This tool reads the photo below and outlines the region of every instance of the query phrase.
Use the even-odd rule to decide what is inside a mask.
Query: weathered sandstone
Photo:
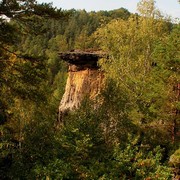
[[[70,110],[72,110],[77,109],[80,105],[83,99],[86,97],[90,98],[91,100],[95,100],[99,94],[102,87],[104,83],[104,77],[103,72],[99,70],[97,63],[99,59],[100,58],[105,57],[105,54],[104,54],[100,52],[90,52],[74,51],[72,52],[60,53],[59,55],[61,59],[69,63],[68,77],[65,89],[65,92],[60,103],[59,108],[59,121],[63,120],[62,119],[62,115]]]

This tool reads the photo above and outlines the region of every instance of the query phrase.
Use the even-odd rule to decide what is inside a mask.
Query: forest
[[[123,8],[107,11],[87,12],[83,10],[63,10],[46,3],[38,4],[36,0],[1,0],[0,5],[0,179],[5,180],[13,179],[22,180],[40,179],[49,180],[66,180],[70,179],[89,180],[163,180],[180,179],[180,72],[180,24],[173,22],[171,18],[163,15],[156,5],[154,0],[140,0],[137,6],[138,13],[134,14]],[[86,97],[79,108],[67,114],[64,118],[64,124],[57,126],[57,113],[59,104],[65,90],[68,65],[60,59],[58,53],[74,50],[75,49],[83,50],[90,49],[99,49],[108,54],[108,58],[101,58],[98,63],[105,76],[105,86],[99,96],[103,100],[97,108],[93,108],[94,102]]]

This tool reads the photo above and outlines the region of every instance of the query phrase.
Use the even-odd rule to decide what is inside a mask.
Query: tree
[[[39,20],[43,17],[48,18],[54,18],[56,19],[68,17],[68,15],[63,12],[59,9],[54,8],[53,9],[52,4],[39,4],[34,0],[22,0],[18,1],[10,0],[3,0],[0,4],[0,13],[1,31],[5,32],[1,34],[1,49],[4,49],[8,47],[4,47],[3,42],[7,44],[7,45],[13,41],[9,41],[13,39],[14,39],[11,33],[13,29],[13,31],[20,33],[29,33],[30,29],[32,33],[33,28],[36,24],[32,24],[34,25],[31,24]],[[11,21],[15,21],[19,26],[20,27],[15,26],[10,23],[6,22],[8,17]],[[17,28],[18,28],[22,29],[21,30],[20,32]],[[9,39],[5,39],[6,36]],[[37,29],[34,30],[37,31]]]
[[[155,12],[156,14],[157,10],[155,7],[155,1],[153,0],[142,0],[138,3],[137,8],[137,9],[140,14],[141,15],[147,17],[152,17],[154,18],[155,16]]]
[[[156,10],[153,1],[142,1],[139,8],[142,10],[143,16],[132,15],[127,21],[123,20],[116,20],[112,21],[104,27],[97,31],[97,39],[102,49],[109,54],[109,59],[102,59],[100,62],[101,67],[106,73],[106,77],[115,83],[118,92],[124,96],[126,95],[128,99],[126,106],[130,108],[127,113],[132,122],[140,127],[140,129],[144,129],[149,136],[148,142],[153,136],[157,137],[160,132],[164,138],[164,144],[168,138],[170,142],[170,136],[169,131],[165,130],[170,118],[170,116],[172,109],[166,110],[174,103],[170,103],[169,95],[170,96],[169,90],[170,86],[168,80],[173,73],[168,74],[166,63],[163,58],[155,58],[156,50],[158,44],[166,40],[170,33],[169,22],[167,22],[160,17],[156,19],[153,14]],[[159,138],[153,138],[151,142],[155,142]]]
[[[18,49],[19,42],[21,41],[21,37],[28,33],[33,35],[34,33],[37,35],[39,30],[42,32],[44,29],[38,27],[42,25],[40,22],[44,20],[43,18],[56,18],[54,19],[65,18],[69,16],[59,9],[53,8],[51,4],[39,4],[34,0],[25,0],[20,1],[8,0],[3,0],[0,4],[0,21],[1,25],[0,30],[0,37],[1,69],[1,85],[0,91],[10,91],[13,95],[13,91],[22,98],[26,93],[26,97],[30,97],[33,93],[31,93],[25,88],[25,84],[35,84],[36,80],[34,79],[38,79],[38,81],[44,76],[42,70],[45,65],[44,61],[42,61],[44,54],[40,54],[37,52],[38,46],[34,51],[34,53],[30,52],[30,54],[25,53]],[[1,97],[1,107],[4,104],[3,97]],[[6,20],[10,17],[10,22]],[[30,77],[34,77],[38,77],[33,79]],[[40,45],[40,42],[35,43]],[[11,70],[11,76],[9,73]]]
[[[158,43],[154,52],[153,56],[156,61],[157,62],[162,65],[164,69],[163,74],[165,80],[166,78],[166,86],[170,89],[169,91],[168,100],[166,105],[169,110],[165,110],[169,112],[169,119],[167,129],[170,133],[171,135],[171,139],[175,146],[176,146],[178,141],[179,135],[178,136],[179,118],[179,83],[180,77],[178,73],[180,66],[179,68],[180,55],[178,50],[179,46],[179,44],[177,40],[179,35],[179,31],[180,25],[178,24],[179,25],[174,25],[171,32],[167,38],[163,41]]]
[[[0,172],[6,172],[10,167],[6,165],[7,161],[9,165],[11,165],[13,152],[20,149],[24,134],[24,126],[32,120],[32,115],[37,111],[36,107],[41,105],[47,101],[47,96],[48,92],[45,86],[46,70],[45,55],[39,54],[36,46],[36,52],[27,54],[18,49],[21,40],[26,34],[33,35],[40,33],[42,34],[44,30],[44,27],[40,28],[45,18],[54,18],[56,19],[69,17],[59,10],[52,7],[51,4],[37,4],[37,2],[33,0],[20,1],[12,0],[4,0],[0,2],[0,55],[1,53],[0,62],[1,71],[0,74],[0,115],[1,119],[0,136],[0,146],[1,150],[0,159]],[[6,173],[2,173],[0,178],[7,178]],[[39,38],[37,44],[41,44],[40,39]]]
[[[84,27],[84,29],[82,29],[81,33],[79,35],[75,40],[75,46],[74,44],[75,49],[77,49],[86,50],[87,48],[88,42],[88,38],[87,31]]]

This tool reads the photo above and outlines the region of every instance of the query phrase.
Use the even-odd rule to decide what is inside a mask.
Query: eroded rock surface
[[[84,97],[88,97],[92,100],[95,100],[96,98],[99,94],[101,90],[104,83],[104,77],[103,72],[99,70],[97,63],[99,59],[100,58],[105,57],[105,54],[98,52],[82,52],[78,51],[78,52],[74,51],[74,52],[61,53],[59,54],[60,58],[69,63],[68,77],[65,89],[65,92],[59,106],[59,122],[60,120],[61,122],[62,114],[70,110],[72,110],[78,108],[82,101]]]

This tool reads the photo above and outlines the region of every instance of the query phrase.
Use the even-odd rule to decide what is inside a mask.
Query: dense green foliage
[[[0,16],[0,143],[0,179],[114,179],[155,179],[172,179],[173,173],[178,177],[179,165],[179,128],[180,124],[179,113],[180,109],[178,84],[180,80],[179,73],[180,63],[179,44],[179,36],[180,28],[179,24],[172,24],[169,20],[165,19],[155,7],[153,0],[142,0],[138,5],[139,14],[131,14],[124,8],[110,11],[88,12],[84,10],[74,10],[64,11],[54,8],[49,4],[37,4],[35,0],[17,1],[9,1],[3,0],[0,4],[0,14],[11,18],[10,23]],[[103,100],[101,106],[97,109],[92,108],[94,102],[86,99],[78,110],[70,113],[64,117],[64,125],[57,127],[56,116],[59,102],[63,94],[67,75],[67,65],[59,60],[58,52],[76,49],[88,49],[101,49],[109,54],[109,58],[100,60],[99,64],[106,76],[106,86],[100,95]]]

